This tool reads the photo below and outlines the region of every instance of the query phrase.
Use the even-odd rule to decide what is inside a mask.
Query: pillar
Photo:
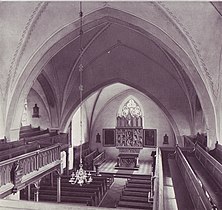
[[[29,183],[28,188],[28,201],[32,200],[31,199],[31,187]]]
[[[69,153],[68,149],[64,152],[66,152],[66,173],[65,171],[66,175],[69,175]]]
[[[60,203],[61,201],[61,178],[60,174],[57,178],[57,202]]]

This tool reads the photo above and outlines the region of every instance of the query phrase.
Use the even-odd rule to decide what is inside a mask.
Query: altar
[[[138,155],[140,154],[132,154],[128,153],[130,154],[125,153],[127,154],[122,153],[121,155],[121,153],[118,155],[116,167],[114,168],[119,169],[131,169],[138,170],[139,167],[138,162]]]

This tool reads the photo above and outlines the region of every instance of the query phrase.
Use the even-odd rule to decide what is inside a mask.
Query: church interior
[[[150,1],[48,1],[44,2],[36,1],[11,2],[3,1],[0,5],[0,171],[0,209],[10,209],[14,210],[25,209],[113,209],[184,210],[222,210],[222,45],[222,2],[164,1],[160,2]]]

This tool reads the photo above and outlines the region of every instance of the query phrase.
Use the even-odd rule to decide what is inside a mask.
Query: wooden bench
[[[25,145],[25,141],[12,141],[14,142],[9,142],[1,143],[0,146],[0,151],[9,150],[7,149],[17,148],[17,147]]]
[[[0,157],[0,161],[6,160],[23,154],[34,151],[38,149],[39,149],[39,144],[36,142],[33,143],[28,145],[24,145],[17,147],[9,149],[2,151],[1,150]]]
[[[42,135],[40,136],[36,136],[32,138],[27,138],[23,140],[26,143],[24,144],[29,144],[33,142],[37,142],[42,146],[40,147],[45,147],[50,146],[57,143],[60,143],[65,146],[68,146],[68,134],[55,134],[58,132],[56,132],[52,135],[51,133]]]
[[[71,185],[67,186],[61,185],[61,191],[71,191],[75,190],[74,191],[79,193],[80,195],[83,192],[95,193],[97,200],[97,204],[102,199],[102,195],[100,191],[99,187],[92,188],[88,187],[88,185],[80,187],[76,187],[76,186],[69,184]],[[47,184],[42,184],[40,188],[42,189],[40,190],[52,190],[56,191],[57,189],[57,187],[55,186],[51,186]]]
[[[153,209],[153,205],[152,204],[147,202],[145,203],[136,202],[124,201],[119,201],[118,204],[119,207],[130,208],[142,209],[151,210]]]
[[[104,195],[106,191],[107,187],[105,181],[103,180],[93,180],[90,184],[86,184],[83,186],[91,188],[98,187],[99,187],[101,194],[102,195]],[[71,184],[69,182],[70,177],[62,177],[61,182],[63,187],[64,186],[70,186]],[[82,187],[80,186],[77,184],[71,186],[76,187]]]
[[[62,195],[64,195],[63,191],[70,192],[74,192],[79,194],[75,196],[79,196],[81,197],[86,193],[90,193],[94,196],[93,198],[95,205],[99,204],[99,202],[102,198],[105,193],[105,190],[104,185],[105,181],[104,180],[100,181],[96,180],[89,184],[85,184],[82,186],[75,184],[73,185],[69,183],[69,178],[67,177],[62,177],[61,180],[61,191]],[[53,186],[51,186],[50,179],[49,181],[48,178],[42,180],[40,188],[42,190],[52,190],[56,191],[57,187],[56,186],[56,179],[53,179]]]
[[[105,157],[105,151],[103,151],[103,152],[99,154],[94,158],[93,159],[93,163],[92,161],[93,165],[93,170],[95,166],[96,169],[97,176],[98,174],[98,168],[104,161],[105,163],[106,158]]]
[[[80,191],[76,191],[75,189],[71,188],[67,189],[69,190],[67,191],[62,188],[61,193],[61,199],[65,200],[64,199],[64,198],[69,197],[75,197],[77,199],[78,197],[78,200],[82,200],[82,198],[89,198],[86,200],[90,200],[91,201],[91,205],[97,206],[95,205],[99,204],[96,202],[98,201],[96,195],[96,193],[94,192],[82,191],[80,194]],[[47,189],[41,189],[40,187],[39,193],[43,195],[55,195],[55,196],[57,195],[57,191],[55,190],[49,189],[45,190]],[[84,200],[85,202],[85,199]]]
[[[133,179],[128,179],[127,183],[128,181],[128,183],[141,184],[151,184],[151,180],[147,180]]]
[[[149,190],[150,189],[142,188],[129,187],[125,187],[124,190],[125,191],[139,192],[148,192]]]
[[[198,143],[197,144],[205,150],[206,150],[207,146],[207,136],[204,134],[198,134],[194,136],[184,136],[187,137],[183,139],[185,139],[185,146],[190,147],[188,146],[192,146],[192,142],[194,144]],[[191,142],[188,141],[190,140]]]
[[[139,197],[146,197],[147,199],[148,195],[148,192],[140,192],[128,191],[124,191],[123,190],[122,195],[132,196]]]
[[[85,168],[88,170],[93,170],[93,160],[98,154],[98,150],[95,150],[89,153],[89,154],[85,156],[83,160]]]
[[[66,196],[61,196],[61,202],[66,203],[83,203],[87,205],[88,206],[92,206],[93,204],[93,199],[89,197],[82,197]],[[57,200],[57,196],[55,195],[49,195],[39,194],[39,200],[42,201],[51,201],[56,202]],[[33,194],[31,197],[32,201],[34,197],[34,196]]]
[[[151,187],[151,183],[147,184],[145,184],[131,183],[127,182],[126,185],[127,189],[128,187],[131,188],[139,188],[144,189],[142,188],[149,189]]]
[[[21,136],[25,134],[32,133],[33,132],[40,131],[40,126],[38,127],[32,128],[32,127],[28,129],[24,129],[20,130],[19,135]]]
[[[210,155],[215,158],[218,162],[222,164],[222,145],[218,144],[218,141],[215,145],[215,149],[214,149],[210,151],[209,152]]]

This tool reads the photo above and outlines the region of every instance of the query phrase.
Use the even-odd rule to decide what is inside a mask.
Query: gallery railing
[[[176,149],[176,160],[182,174],[188,190],[193,201],[193,203],[196,209],[210,210],[213,209],[211,198],[209,197],[209,193],[205,190],[206,188],[205,187],[198,178],[195,174],[187,160],[178,146]]]
[[[163,210],[164,208],[164,197],[163,180],[163,171],[162,160],[162,156],[160,148],[156,148],[156,159],[155,174],[153,178],[152,176],[152,184],[153,188],[152,192],[154,197],[153,206],[153,210]]]
[[[0,162],[0,196],[1,198],[4,193],[4,192],[13,188],[18,185],[22,184],[24,176],[38,171],[44,167],[45,166],[50,166],[48,165],[57,162],[59,165],[60,163],[61,144],[57,144],[52,146],[34,151],[26,154],[22,155],[3,161]],[[52,165],[53,168],[56,165]],[[47,168],[50,169],[50,167]]]

